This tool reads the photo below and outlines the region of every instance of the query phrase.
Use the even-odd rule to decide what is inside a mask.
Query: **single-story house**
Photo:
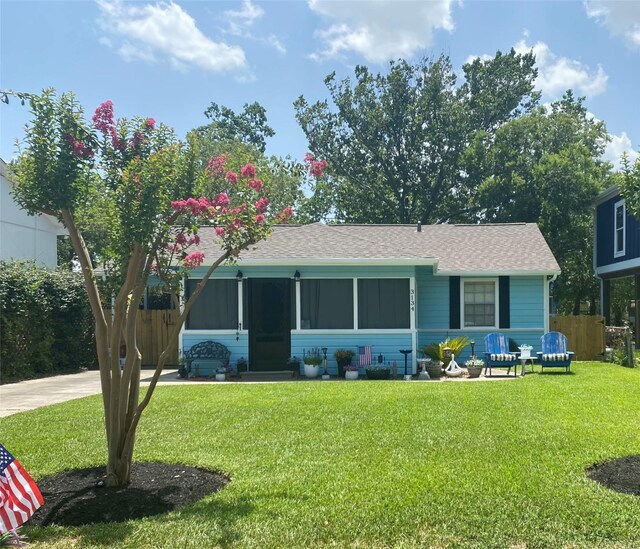
[[[475,340],[475,354],[483,353],[483,336],[494,331],[504,332],[517,343],[539,347],[540,336],[548,331],[549,305],[549,284],[560,272],[559,267],[537,225],[526,223],[473,225],[329,225],[317,223],[303,226],[291,225],[276,226],[271,237],[243,253],[236,266],[218,267],[195,304],[181,332],[180,346],[183,351],[203,340],[216,340],[231,349],[233,363],[240,357],[247,359],[251,371],[283,370],[290,356],[302,357],[305,350],[326,347],[330,374],[337,373],[334,350],[370,346],[375,360],[381,354],[386,364],[396,362],[402,374],[405,362],[400,350],[411,350],[409,365],[414,373],[421,346],[463,334]],[[212,228],[202,228],[199,250],[205,253],[205,264],[191,272],[185,290],[188,296],[219,252]],[[467,358],[472,350],[468,346],[460,360]]]
[[[594,240],[593,250],[594,272],[601,282],[601,310],[607,325],[611,325],[610,296],[610,289],[611,281],[617,278],[628,277],[634,277],[636,306],[635,311],[635,341],[640,343],[640,309],[639,305],[640,297],[640,222],[627,211],[625,199],[621,195],[617,186],[612,186],[599,194],[595,201]]]

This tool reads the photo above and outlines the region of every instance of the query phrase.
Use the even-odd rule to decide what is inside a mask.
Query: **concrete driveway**
[[[100,393],[101,391],[99,372],[91,370],[75,374],[63,375],[19,382],[0,386],[0,417],[5,417],[17,413],[45,406]],[[173,369],[164,371],[160,378],[159,384],[180,384],[186,382],[177,378],[177,370]],[[149,370],[143,370],[141,376],[141,386],[148,386],[154,371]]]

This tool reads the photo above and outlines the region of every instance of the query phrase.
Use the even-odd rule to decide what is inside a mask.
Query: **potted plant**
[[[426,370],[431,378],[440,378],[442,373],[442,366],[446,367],[451,359],[451,355],[459,356],[460,352],[471,343],[470,339],[464,336],[460,336],[453,338],[448,338],[444,341],[439,343],[434,343],[424,346],[421,350],[423,354],[432,359],[432,363],[425,363]],[[445,348],[449,351],[448,356],[445,356]]]
[[[225,381],[226,377],[226,375],[229,371],[228,367],[223,365],[223,366],[218,367],[216,370],[215,377],[216,381]]]
[[[485,361],[474,356],[473,356],[463,364],[467,371],[470,378],[476,378],[480,376],[482,371],[485,366]]]
[[[350,364],[352,360],[355,355],[354,351],[347,349],[339,349],[334,352],[334,357],[336,360],[338,367],[338,374],[340,378],[344,375],[345,367]]]
[[[239,374],[243,372],[248,372],[248,365],[246,359],[243,357],[241,357],[237,359],[236,364],[236,371],[237,375],[241,375]]]
[[[304,375],[309,378],[314,378],[318,377],[320,370],[320,366],[322,362],[322,358],[320,349],[316,347],[308,351],[303,351]]]
[[[368,366],[365,370],[367,378],[373,380],[384,380],[389,379],[390,375],[390,370],[387,366],[381,365],[375,366]]]
[[[288,358],[287,363],[287,369],[293,370],[296,376],[300,373],[300,360],[297,356],[293,356]]]
[[[350,380],[357,380],[359,376],[359,367],[355,365],[349,364],[345,366],[344,367],[345,375],[345,379]]]

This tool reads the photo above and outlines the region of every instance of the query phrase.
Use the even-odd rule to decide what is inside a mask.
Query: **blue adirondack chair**
[[[541,337],[541,343],[542,351],[537,353],[538,359],[543,373],[545,367],[565,367],[566,373],[570,373],[570,365],[575,352],[567,351],[568,341],[566,336],[559,332],[548,332]]]
[[[509,351],[509,338],[503,333],[496,332],[488,334],[484,339],[485,373],[489,370],[491,376],[491,369],[494,367],[507,368],[507,374],[509,374],[512,367],[516,367],[518,362],[518,355]],[[517,367],[513,369],[517,372]]]

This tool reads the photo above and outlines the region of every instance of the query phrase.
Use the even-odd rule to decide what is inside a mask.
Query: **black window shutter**
[[[450,312],[449,310],[450,318],[450,329],[460,329],[460,276],[451,276],[449,279],[449,292]]]
[[[510,278],[507,276],[499,276],[499,328],[510,328]]]

